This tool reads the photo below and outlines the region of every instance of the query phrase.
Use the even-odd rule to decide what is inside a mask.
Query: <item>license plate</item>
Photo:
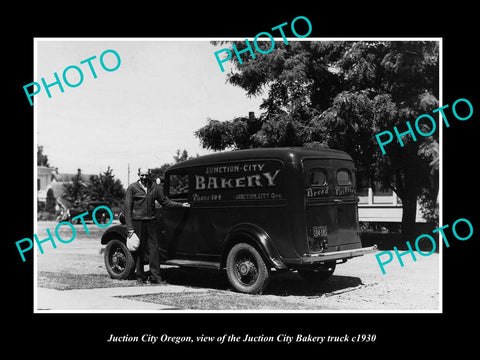
[[[314,238],[319,237],[326,237],[327,235],[327,226],[313,226],[313,236]]]

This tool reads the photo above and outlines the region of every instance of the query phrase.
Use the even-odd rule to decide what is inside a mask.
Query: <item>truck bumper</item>
[[[372,245],[374,246],[357,249],[346,250],[330,252],[322,253],[309,254],[305,254],[302,258],[302,264],[310,264],[329,261],[346,260],[355,257],[361,256],[365,254],[374,252],[377,248],[377,245]]]

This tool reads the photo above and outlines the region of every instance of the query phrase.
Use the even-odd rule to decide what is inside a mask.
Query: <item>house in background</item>
[[[41,203],[46,203],[46,195],[52,181],[53,175],[59,169],[45,166],[37,166],[37,201]]]
[[[57,168],[41,166],[37,166],[37,201],[40,203],[46,203],[46,195],[49,189],[52,189],[54,198],[62,207],[62,197],[65,191],[64,186],[66,184],[72,183],[74,177],[80,174],[82,175],[83,185],[87,188],[91,174],[82,174],[79,168],[76,174],[63,173],[59,173]]]
[[[374,188],[368,187],[363,187],[359,186],[358,191],[359,200],[358,205],[359,221],[368,222],[392,222],[396,223],[401,222],[402,216],[402,205],[401,200],[394,191],[390,189],[386,190],[382,189],[378,183],[374,183]],[[417,202],[416,223],[424,223],[426,222],[420,210],[420,206]]]

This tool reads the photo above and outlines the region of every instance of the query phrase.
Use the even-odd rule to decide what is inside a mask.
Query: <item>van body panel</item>
[[[212,263],[224,265],[229,249],[243,237],[256,245],[270,266],[279,269],[303,267],[308,265],[317,266],[326,261],[343,260],[363,254],[358,231],[357,197],[355,187],[355,169],[351,157],[343,152],[330,149],[308,150],[300,148],[274,148],[241,150],[217,153],[194,158],[171,166],[165,171],[164,194],[172,200],[191,203],[191,208],[173,208],[161,209],[163,229],[159,238],[160,253],[165,263],[205,264]]]

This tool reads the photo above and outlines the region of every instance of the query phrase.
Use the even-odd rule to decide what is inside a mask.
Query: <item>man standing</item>
[[[138,250],[133,253],[135,260],[135,271],[138,283],[143,283],[147,281],[143,267],[143,251],[147,250],[149,254],[149,263],[151,275],[151,283],[163,283],[160,271],[160,261],[155,221],[155,199],[164,207],[190,207],[190,203],[181,203],[172,201],[164,197],[160,186],[151,180],[150,174],[150,169],[139,168],[138,173],[140,180],[128,186],[126,193],[125,208],[125,221],[129,234],[129,238],[135,232],[140,240],[140,246]]]

